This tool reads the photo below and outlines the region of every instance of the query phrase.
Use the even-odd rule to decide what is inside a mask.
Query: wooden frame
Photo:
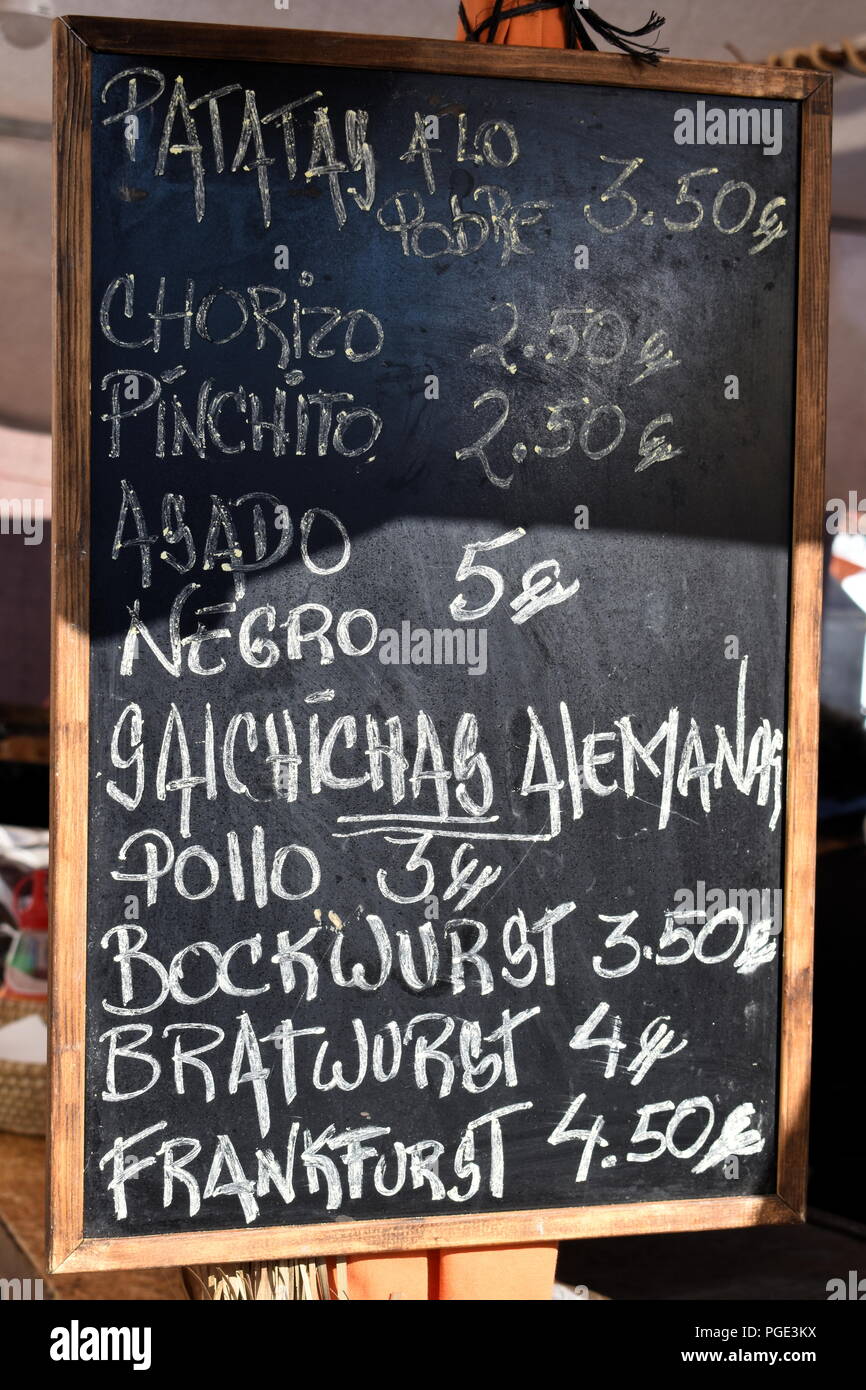
[[[831,100],[831,78],[808,71],[666,59],[652,67],[618,55],[335,34],[73,17],[55,22],[54,267],[54,545],[52,673],[52,946],[49,1266],[55,1272],[287,1257],[540,1242],[566,1238],[706,1229],[799,1221],[804,1215],[807,1148],[821,591]],[[784,894],[787,907],[783,952],[778,1131],[778,1181],[775,1195],[328,1223],[137,1237],[85,1238],[83,1231],[85,976],[89,677],[90,227],[90,55],[99,51],[449,73],[795,100],[801,108],[801,178],[794,496],[791,575]]]

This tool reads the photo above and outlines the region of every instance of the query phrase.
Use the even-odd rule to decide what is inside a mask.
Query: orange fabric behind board
[[[568,48],[566,28],[561,7],[532,14],[521,15],[511,19],[506,18],[508,11],[523,4],[526,0],[505,0],[501,12],[503,17],[496,28],[493,39],[489,40],[489,30],[482,37],[480,42],[558,48]],[[490,3],[474,3],[470,0],[465,0],[464,7],[470,27],[474,28],[492,15],[494,6]],[[462,22],[458,21],[457,40],[465,39],[466,35]]]
[[[550,1301],[552,1294],[558,1245],[552,1243],[540,1246],[522,1246],[475,1250],[436,1251],[366,1257],[352,1257],[347,1260],[347,1292],[350,1300],[459,1301]]]
[[[528,1301],[551,1300],[557,1252],[557,1243],[539,1245],[350,1258],[347,1262],[348,1298],[361,1300]],[[495,32],[493,43],[559,48],[567,48],[567,36],[561,8],[509,19],[503,18]],[[494,5],[465,0],[464,7],[471,28],[493,13]],[[506,0],[502,7],[503,16],[525,0]],[[463,24],[458,21],[456,39],[466,39]]]

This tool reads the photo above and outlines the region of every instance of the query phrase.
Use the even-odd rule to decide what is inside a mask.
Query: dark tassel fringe
[[[665,48],[659,49],[653,45],[629,42],[648,34],[657,32],[666,20],[652,10],[649,20],[641,27],[633,31],[627,31],[606,21],[590,9],[577,9],[570,5],[567,11],[567,22],[569,29],[574,25],[582,47],[598,52],[597,47],[587,31],[587,24],[603,39],[623,52],[648,62],[657,63],[660,55],[669,51]]]
[[[496,0],[491,15],[472,29],[462,1],[459,5],[459,16],[468,40],[476,42],[493,42],[500,23],[511,18],[554,9],[563,9],[569,47],[599,52],[598,47],[589,32],[587,26],[607,42],[623,52],[640,60],[655,63],[668,49],[632,41],[658,31],[666,21],[653,10],[646,24],[633,31],[628,31],[606,21],[591,9],[578,8],[574,3],[564,3],[560,0],[532,0],[503,12],[504,0]]]

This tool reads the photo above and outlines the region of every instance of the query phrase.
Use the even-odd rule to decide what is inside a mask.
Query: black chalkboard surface
[[[83,1107],[73,1205],[80,1223],[74,1263],[110,1264],[505,1239],[619,1228],[730,1224],[795,1217],[806,1043],[809,901],[789,903],[794,848],[808,879],[815,613],[791,620],[792,583],[813,599],[821,340],[802,346],[809,312],[821,323],[820,151],[805,112],[823,96],[817,75],[764,73],[746,91],[737,69],[562,55],[469,53],[461,46],[238,31],[75,21],[88,46],[87,267],[80,270],[89,409],[86,591],[88,751],[74,812],[86,841],[86,944],[77,922],[78,978],[58,945],[64,990],[85,996],[79,1034]],[[803,828],[790,821],[794,778]]]

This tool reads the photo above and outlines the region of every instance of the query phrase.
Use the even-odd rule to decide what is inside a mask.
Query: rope
[[[771,55],[765,60],[768,65],[789,68],[804,68],[822,71],[842,71],[866,77],[866,40],[846,38],[836,45],[830,45],[819,42],[803,47],[793,47]]]

